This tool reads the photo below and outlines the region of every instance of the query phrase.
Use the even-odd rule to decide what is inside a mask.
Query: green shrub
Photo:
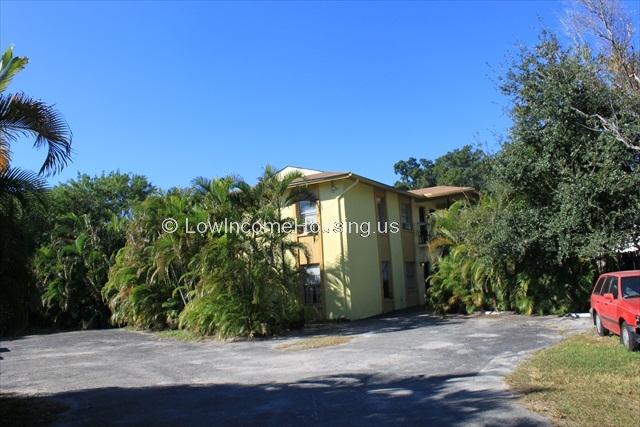
[[[245,336],[249,337],[275,334],[301,323],[301,311],[295,291],[300,282],[299,272],[290,265],[290,259],[305,248],[278,229],[252,234],[221,230],[200,235],[187,233],[182,226],[173,233],[160,232],[163,218],[173,218],[181,225],[188,219],[191,224],[201,221],[222,222],[270,223],[291,221],[283,216],[283,209],[300,198],[311,198],[305,189],[291,190],[288,185],[299,175],[293,174],[281,179],[273,169],[268,167],[256,186],[252,187],[241,181],[229,178],[211,180],[197,179],[189,190],[173,190],[167,194],[149,197],[135,209],[127,231],[127,242],[118,255],[102,293],[111,310],[113,323],[143,328],[183,328],[198,334],[224,337]]]

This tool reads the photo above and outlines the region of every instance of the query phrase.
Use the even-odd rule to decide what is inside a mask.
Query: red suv
[[[636,350],[640,345],[640,270],[605,273],[601,275],[593,289],[591,296],[591,314],[598,333],[601,337],[607,335],[611,332],[620,336],[621,343],[630,351]]]

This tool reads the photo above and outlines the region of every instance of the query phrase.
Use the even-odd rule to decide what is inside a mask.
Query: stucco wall
[[[342,179],[337,181],[321,183],[313,186],[319,200],[319,218],[322,229],[321,263],[324,313],[326,319],[337,319],[341,318],[358,319],[380,314],[383,310],[382,289],[377,231],[375,192],[380,193],[381,189],[366,183],[358,182],[354,179]],[[407,299],[405,279],[405,261],[414,260],[416,264],[416,278],[419,303],[423,305],[425,285],[422,264],[427,259],[424,247],[419,247],[416,232],[419,215],[418,210],[419,206],[424,206],[428,209],[436,207],[430,200],[418,203],[406,197],[406,201],[411,200],[414,228],[412,233],[405,233],[404,246],[411,244],[411,250],[403,250],[403,232],[388,233],[388,238],[391,266],[391,276],[393,288],[393,309],[398,310],[407,307]],[[384,190],[388,221],[400,224],[400,199],[398,194],[392,191]],[[347,222],[361,224],[365,222],[371,225],[369,237],[361,235],[354,229],[347,233]],[[334,230],[335,225],[341,223],[345,228],[340,233]],[[294,218],[295,212],[293,207],[285,213]]]
[[[342,263],[343,256],[347,260],[349,242],[343,233],[334,233],[332,227],[341,221],[344,215],[338,197],[351,182],[347,180],[337,181],[334,186],[330,182],[319,184],[319,191],[321,225],[323,229],[331,231],[323,233],[323,258],[324,262],[322,274],[325,301],[326,317],[329,319],[350,318],[352,292],[351,288],[348,262]]]
[[[346,221],[353,224],[351,232],[347,233],[348,247],[347,262],[350,279],[351,301],[351,309],[348,317],[353,320],[372,316],[382,312],[382,294],[381,289],[380,266],[378,256],[377,237],[375,233],[377,224],[376,220],[374,190],[371,185],[359,183],[345,194]],[[364,222],[369,224],[369,236],[364,229],[358,230]],[[345,223],[345,232],[348,226]]]

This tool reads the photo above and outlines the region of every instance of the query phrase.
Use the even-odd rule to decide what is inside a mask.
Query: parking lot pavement
[[[1,341],[0,385],[3,392],[47,395],[68,405],[70,409],[59,418],[59,425],[284,425],[484,425],[527,426],[548,425],[545,419],[519,406],[505,387],[503,378],[516,364],[533,351],[555,343],[567,335],[591,328],[589,319],[503,315],[437,317],[415,312],[318,328],[275,339],[223,343],[218,341],[185,342],[159,338],[153,334],[117,329],[82,331],[30,336]],[[335,346],[298,351],[286,351],[282,346],[310,336],[341,335],[351,338],[349,342]]]

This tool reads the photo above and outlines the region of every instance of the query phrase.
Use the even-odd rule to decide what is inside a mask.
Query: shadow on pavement
[[[455,386],[456,382],[472,380],[476,373],[397,379],[377,375],[351,374],[318,377],[291,383],[270,383],[254,385],[236,384],[178,385],[138,388],[105,388],[66,392],[51,396],[73,408],[58,421],[63,425],[109,425],[114,424],[175,426],[180,425],[240,425],[297,426],[301,425],[362,426],[420,425],[425,426],[459,426],[471,424],[511,426],[531,426],[546,425],[533,418],[513,416],[511,404],[513,397],[508,392],[497,390],[470,390]],[[499,416],[504,410],[506,418],[486,418]]]
[[[328,334],[349,335],[355,335],[368,333],[377,334],[404,331],[447,324],[456,324],[462,322],[464,319],[454,316],[442,317],[427,312],[422,308],[417,308],[400,311],[361,320],[331,323],[322,323],[306,325],[304,329],[293,330],[283,336],[292,337],[298,336],[303,337]]]

